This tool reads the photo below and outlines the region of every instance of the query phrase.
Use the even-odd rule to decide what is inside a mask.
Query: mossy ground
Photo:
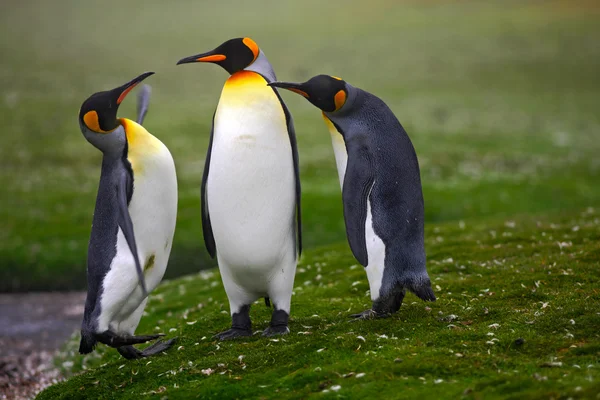
[[[250,311],[257,334],[251,338],[228,342],[216,342],[211,336],[229,326],[228,305],[218,272],[212,270],[165,283],[152,295],[138,333],[163,332],[180,340],[166,355],[138,361],[125,361],[116,351],[100,345],[96,353],[83,357],[76,353],[78,337],[74,337],[57,361],[70,372],[83,372],[46,390],[37,399],[116,398],[305,398],[316,394],[334,398],[549,398],[595,398],[600,391],[600,256],[600,210],[586,209],[573,214],[430,225],[427,230],[429,269],[438,300],[427,304],[409,294],[399,312],[391,318],[352,323],[347,315],[369,308],[368,286],[363,268],[357,265],[345,244],[308,251],[299,265],[295,285],[289,336],[263,338],[259,332],[267,326],[271,312],[259,301]]]

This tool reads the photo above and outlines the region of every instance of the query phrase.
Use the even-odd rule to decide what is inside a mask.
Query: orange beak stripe
[[[301,95],[306,98],[309,98],[309,95],[305,92],[299,89],[293,88],[288,88],[288,90],[289,90],[296,93]]]
[[[334,97],[335,107],[335,111],[339,110],[345,103],[346,101],[346,93],[343,91],[345,90],[341,90],[337,92]]]
[[[123,91],[117,100],[117,104],[119,105],[124,99],[131,90],[136,87],[138,83],[136,83],[134,84],[126,89],[127,90]]]
[[[219,54],[215,55],[212,55],[199,58],[195,61],[200,62],[217,62],[222,61],[226,59],[226,56],[224,55]]]

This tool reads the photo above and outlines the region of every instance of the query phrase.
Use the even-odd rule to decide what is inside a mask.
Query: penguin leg
[[[368,320],[384,316],[380,314],[382,308],[378,307],[378,303],[381,298],[380,293],[384,271],[384,260],[385,248],[382,247],[373,252],[369,260],[369,265],[365,269],[370,287],[371,299],[373,303],[372,308],[359,313],[350,315],[350,318],[354,318],[356,320]]]
[[[243,337],[252,336],[251,323],[249,315],[250,305],[243,305],[245,306],[239,307],[239,311],[232,314],[232,327],[225,331],[219,333],[213,336],[219,340],[231,340],[239,337]]]
[[[219,268],[225,290],[229,300],[232,323],[231,328],[225,331],[219,333],[213,336],[219,340],[229,340],[241,337],[252,336],[250,315],[249,317],[250,306],[259,296],[249,292],[248,290],[238,284],[233,276],[227,263],[217,255]]]
[[[274,276],[269,285],[269,297],[273,303],[274,308],[269,326],[263,332],[263,336],[285,335],[290,332],[288,327],[291,305],[291,299],[293,288],[295,271],[297,262],[293,249],[283,264],[276,269],[278,273]]]

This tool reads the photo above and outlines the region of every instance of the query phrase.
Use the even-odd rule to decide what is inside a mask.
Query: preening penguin
[[[101,173],[88,252],[87,276],[88,289],[81,331],[80,354],[90,353],[98,342],[117,348],[122,356],[129,359],[149,356],[165,350],[171,346],[174,340],[158,341],[141,352],[131,345],[156,339],[163,335],[134,336],[146,304],[148,291],[152,291],[160,282],[164,274],[169,258],[175,226],[177,207],[177,180],[173,159],[166,146],[141,126],[148,107],[150,89],[145,85],[139,96],[137,122],[124,118],[117,119],[117,110],[126,95],[138,84],[153,73],[148,72],[113,90],[95,93],[84,102],[79,112],[79,122],[81,130],[86,139],[103,153]]]
[[[260,297],[270,298],[274,306],[270,326],[264,330],[263,335],[284,334],[288,332],[288,320],[297,258],[301,251],[301,223],[298,155],[292,118],[275,88],[268,87],[267,83],[276,80],[273,69],[265,55],[251,38],[235,38],[227,41],[211,51],[182,59],[177,64],[207,62],[218,64],[231,75],[224,85],[214,117],[201,187],[202,219],[205,244],[210,255],[217,258],[223,282],[230,304],[232,328],[217,335],[220,340],[252,335],[249,306]]]
[[[418,161],[414,148],[407,134],[388,106],[379,98],[363,90],[354,87],[339,78],[320,74],[304,83],[273,82],[268,85],[290,90],[301,95],[323,111],[323,116],[331,134],[341,186],[347,235],[352,252],[357,259],[366,269],[373,304],[372,309],[352,316],[359,318],[368,318],[387,315],[399,310],[407,288],[423,300],[434,302],[435,298],[426,269],[426,259],[424,245],[424,206]]]

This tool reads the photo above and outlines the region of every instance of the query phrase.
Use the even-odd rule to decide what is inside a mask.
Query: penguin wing
[[[347,236],[351,250],[358,261],[364,266],[368,266],[368,259],[365,235],[365,224],[367,216],[367,211],[368,199],[374,182],[375,176],[374,160],[365,142],[358,139],[347,141],[348,161],[343,186],[343,205]]]
[[[212,122],[209,143],[203,174],[201,186],[201,201],[202,223],[202,227],[205,246],[210,256],[214,259],[216,252],[216,247],[212,230],[207,201],[206,192],[206,188],[210,165],[214,131],[214,118],[216,111],[214,112]]]
[[[298,254],[301,255],[302,251],[302,234],[301,211],[301,189],[299,169],[299,158],[295,130],[292,116],[275,87],[272,87],[279,100],[285,115],[288,133],[292,151],[292,155],[294,167],[295,181],[297,224]],[[270,81],[265,78],[268,82]]]
[[[148,111],[151,91],[150,85],[144,84],[141,89],[138,95],[137,108],[137,123],[142,125],[145,117]]]
[[[133,189],[133,183],[132,174],[123,171],[117,182],[116,186],[118,209],[118,224],[122,231],[134,259],[138,275],[144,296],[147,296],[147,291],[136,244],[132,221],[128,209],[128,193],[132,193]]]

